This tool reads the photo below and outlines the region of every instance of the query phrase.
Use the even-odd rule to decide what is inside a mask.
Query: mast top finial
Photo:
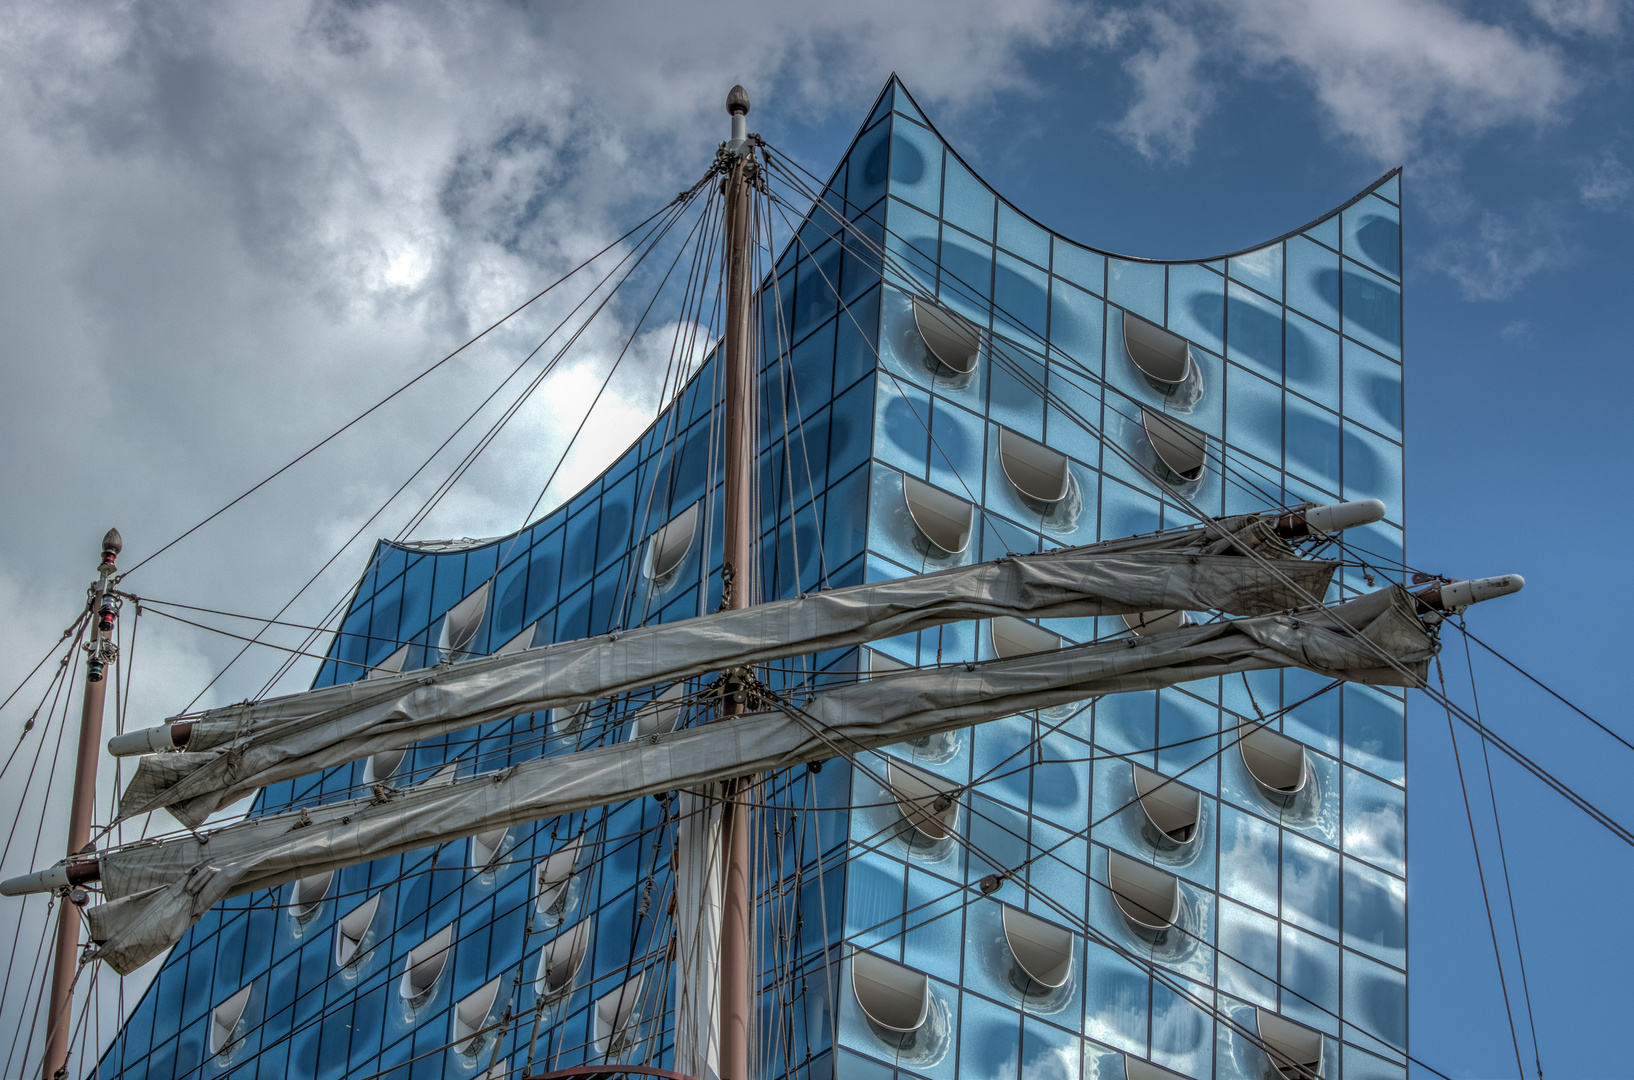
[[[103,539],[102,544],[104,551],[110,551],[117,555],[122,551],[122,538],[117,529],[111,528],[105,535]]]
[[[739,84],[734,86],[728,95],[726,105],[728,113],[733,116],[746,115],[750,110],[751,105],[749,96],[743,85]]]

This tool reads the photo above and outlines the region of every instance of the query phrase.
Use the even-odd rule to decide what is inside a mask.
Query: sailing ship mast
[[[122,549],[122,538],[115,528],[104,535],[97,579],[90,588],[87,604],[94,620],[86,646],[87,660],[67,848],[70,859],[91,849],[90,835],[95,807],[97,764],[102,751],[101,736],[109,666],[117,659],[117,646],[111,638],[119,601],[111,592],[117,557]],[[69,873],[67,882],[69,889],[59,901],[42,1075],[47,1080],[66,1075],[72,1020],[73,992],[79,965],[81,906],[87,898]]]
[[[741,609],[758,599],[757,563],[752,552],[754,529],[752,499],[756,466],[755,363],[752,332],[752,260],[755,237],[752,192],[758,170],[745,125],[751,102],[744,87],[736,84],[726,98],[732,137],[724,150],[731,162],[725,183],[727,319],[724,354],[724,454],[722,610]],[[722,917],[720,925],[719,1070],[720,1080],[749,1080],[749,1042],[751,999],[751,920],[753,899],[749,850],[752,776],[743,776],[722,784],[722,825],[720,833],[722,880]],[[744,712],[744,681],[730,673],[722,682],[721,714],[724,719]]]

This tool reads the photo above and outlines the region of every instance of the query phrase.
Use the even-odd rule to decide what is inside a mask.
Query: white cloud
[[[1613,35],[1619,30],[1624,4],[1623,0],[1527,0],[1528,6],[1536,16],[1558,34]]]
[[[1625,205],[1634,189],[1634,171],[1624,164],[1610,149],[1606,149],[1584,169],[1579,185],[1579,195],[1582,202],[1592,210],[1613,210]]]
[[[1534,274],[1568,265],[1574,254],[1564,237],[1562,225],[1555,213],[1537,206],[1518,221],[1490,211],[1482,215],[1473,234],[1442,241],[1429,251],[1426,262],[1429,267],[1451,276],[1466,301],[1499,301],[1514,295]]]
[[[10,4],[0,42],[0,223],[9,256],[0,267],[0,321],[7,329],[0,408],[0,499],[10,522],[0,546],[0,680],[15,680],[80,606],[103,530],[120,526],[130,566],[583,258],[701,174],[725,132],[724,93],[741,80],[756,99],[751,126],[776,141],[816,119],[854,121],[893,68],[942,110],[979,109],[998,92],[1030,89],[1023,57],[1077,34],[1082,15],[1064,0],[870,2],[746,7],[721,0],[685,5],[348,4],[291,0],[216,6],[161,0],[142,4],[65,6],[41,1]],[[365,524],[376,507],[582,295],[566,287],[127,583],[142,594],[269,616],[357,529],[363,533],[284,618],[312,623],[352,586],[374,537],[394,534],[510,398],[502,393],[384,516]],[[629,312],[609,312],[415,535],[490,535],[516,528],[628,333]],[[183,707],[240,646],[155,617],[145,619],[130,722],[147,725]],[[650,417],[670,339],[661,327],[643,333],[552,490],[561,499],[622,448]],[[257,693],[281,657],[258,649],[203,698],[205,705]],[[60,787],[38,810],[51,852],[60,847]],[[315,668],[305,660],[280,685],[295,689]],[[24,716],[0,715],[0,737],[13,737]],[[537,373],[551,345],[511,388]]]
[[[1401,164],[1436,136],[1468,136],[1505,124],[1536,124],[1553,120],[1576,88],[1560,52],[1526,39],[1509,29],[1479,20],[1440,0],[1374,0],[1368,3],[1330,3],[1307,0],[1210,0],[1205,4],[1173,4],[1169,10],[1187,12],[1185,37],[1164,37],[1165,16],[1153,17],[1155,47],[1129,61],[1139,92],[1119,128],[1133,145],[1150,156],[1153,146],[1184,157],[1196,127],[1213,106],[1213,96],[1200,72],[1210,69],[1293,79],[1307,86],[1335,135],[1382,164]]]
[[[1146,158],[1186,159],[1192,152],[1196,130],[1214,104],[1214,90],[1201,76],[1198,69],[1204,50],[1195,33],[1158,10],[1145,12],[1145,20],[1151,32],[1151,44],[1129,58],[1123,65],[1134,83],[1136,99],[1113,129]]]

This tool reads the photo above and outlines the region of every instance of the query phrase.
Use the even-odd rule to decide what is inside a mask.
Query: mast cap
[[[731,116],[746,115],[750,110],[751,105],[749,96],[743,85],[739,84],[734,86],[728,95],[726,103],[727,111]]]

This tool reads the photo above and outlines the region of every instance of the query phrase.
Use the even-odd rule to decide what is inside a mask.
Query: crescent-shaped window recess
[[[975,370],[978,362],[982,335],[979,327],[968,319],[934,302],[916,297],[913,301],[914,318],[918,331],[932,355],[954,374],[967,374]]]
[[[998,438],[998,450],[1001,467],[1008,481],[1025,499],[1038,503],[1053,505],[1066,498],[1070,490],[1070,470],[1067,456],[1001,426]]]
[[[526,627],[519,633],[493,651],[492,655],[497,656],[523,651],[532,647],[538,623],[534,623]]]
[[[929,1015],[931,995],[928,975],[868,952],[857,951],[852,954],[852,987],[859,1007],[878,1034],[890,1041],[904,1042],[924,1025]]]
[[[1198,790],[1138,764],[1131,763],[1134,787],[1141,806],[1147,818],[1159,832],[1177,844],[1187,844],[1196,837],[1202,806],[1202,796]]]
[[[992,644],[997,657],[1003,659],[1060,649],[1064,644],[1063,638],[1030,622],[1011,616],[1001,616],[991,619],[990,626]]]
[[[235,1042],[252,994],[253,984],[239,990],[212,1010],[209,1037],[209,1048],[213,1056],[227,1053]]]
[[[677,570],[692,548],[697,533],[700,516],[700,504],[695,502],[650,535],[642,564],[642,576],[651,581],[661,581]]]
[[[1307,783],[1308,771],[1305,748],[1299,741],[1264,726],[1258,727],[1240,740],[1239,747],[1244,764],[1255,781],[1272,798],[1287,798],[1298,794]]]
[[[452,1043],[458,1052],[467,1056],[472,1056],[480,1052],[486,1044],[490,1033],[486,1031],[504,976],[497,976],[458,1002],[453,1010],[452,1025]]]
[[[870,649],[867,651],[868,663],[868,675],[873,676],[878,676],[900,671],[907,670],[913,666],[876,650]]]
[[[479,872],[489,869],[498,858],[509,830],[508,828],[485,831],[472,836],[470,842],[470,865]]]
[[[605,1058],[611,1058],[626,1048],[634,1029],[639,1022],[639,1007],[645,984],[645,973],[639,973],[596,1001],[594,1009],[594,1041],[597,1052]]]
[[[1189,425],[1141,405],[1142,423],[1148,439],[1160,463],[1171,475],[1166,479],[1175,483],[1187,483],[1200,480],[1206,470],[1209,443],[1207,434]]]
[[[1182,901],[1178,877],[1116,851],[1110,851],[1108,866],[1109,883],[1114,900],[1128,921],[1138,928],[1155,931],[1163,930],[1173,925],[1179,917]]]
[[[1261,1008],[1256,1008],[1259,1037],[1276,1074],[1286,1080],[1318,1080],[1322,1074],[1323,1038],[1321,1033]]]
[[[363,954],[367,936],[379,909],[381,894],[377,893],[368,898],[339,920],[336,927],[335,946],[335,961],[337,968],[346,968],[357,962]]]
[[[655,735],[667,734],[675,730],[682,718],[683,708],[681,701],[686,692],[685,682],[677,682],[668,687],[648,704],[640,709],[631,725],[630,734],[631,742]]]
[[[536,865],[535,880],[535,909],[540,914],[560,914],[566,905],[568,891],[583,845],[583,839],[580,835]]]
[[[1157,1066],[1148,1061],[1124,1054],[1126,1080],[1189,1080],[1181,1074]]]
[[[1125,347],[1130,359],[1140,372],[1157,384],[1170,387],[1185,382],[1192,371],[1193,362],[1188,342],[1183,338],[1142,318],[1126,312],[1123,317],[1123,335]]]
[[[535,983],[535,992],[546,1000],[557,998],[571,989],[587,955],[592,925],[590,919],[583,919],[568,930],[561,932],[547,944],[541,952]]]
[[[458,777],[459,761],[450,761],[437,770],[416,787],[423,788],[433,788],[452,785]]]
[[[932,842],[944,840],[951,835],[957,824],[959,805],[959,786],[948,780],[930,772],[887,759],[886,779],[901,815],[921,837]]]
[[[1069,976],[1077,939],[1072,931],[1008,905],[1002,905],[1002,921],[1005,938],[1013,956],[1019,977],[1014,979],[1015,984],[1028,993],[1055,989],[1065,984]]]
[[[399,674],[402,670],[408,654],[410,646],[406,644],[401,646],[367,672],[366,679],[377,679]]]
[[[963,553],[969,545],[974,521],[974,505],[916,478],[904,475],[903,479],[905,500],[912,520],[925,539],[942,552],[952,555]]]
[[[362,783],[366,785],[387,781],[400,772],[408,758],[408,748],[385,750],[366,759]]]
[[[476,638],[485,618],[491,582],[485,582],[477,590],[450,608],[444,618],[438,645],[439,652],[444,662],[454,662],[465,658]]]
[[[333,884],[336,872],[332,870],[298,879],[292,887],[290,899],[290,914],[299,923],[307,922],[318,913]]]
[[[1189,613],[1177,610],[1156,610],[1147,612],[1126,614],[1120,616],[1128,628],[1136,637],[1159,633],[1192,625]]]
[[[429,1001],[443,972],[447,966],[453,939],[453,924],[449,924],[409,951],[405,960],[403,973],[399,981],[399,995],[412,1007],[417,1008]]]
[[[571,706],[550,710],[550,728],[556,734],[562,736],[572,734],[582,729],[590,718],[591,712],[596,703],[591,701],[587,701]]]

